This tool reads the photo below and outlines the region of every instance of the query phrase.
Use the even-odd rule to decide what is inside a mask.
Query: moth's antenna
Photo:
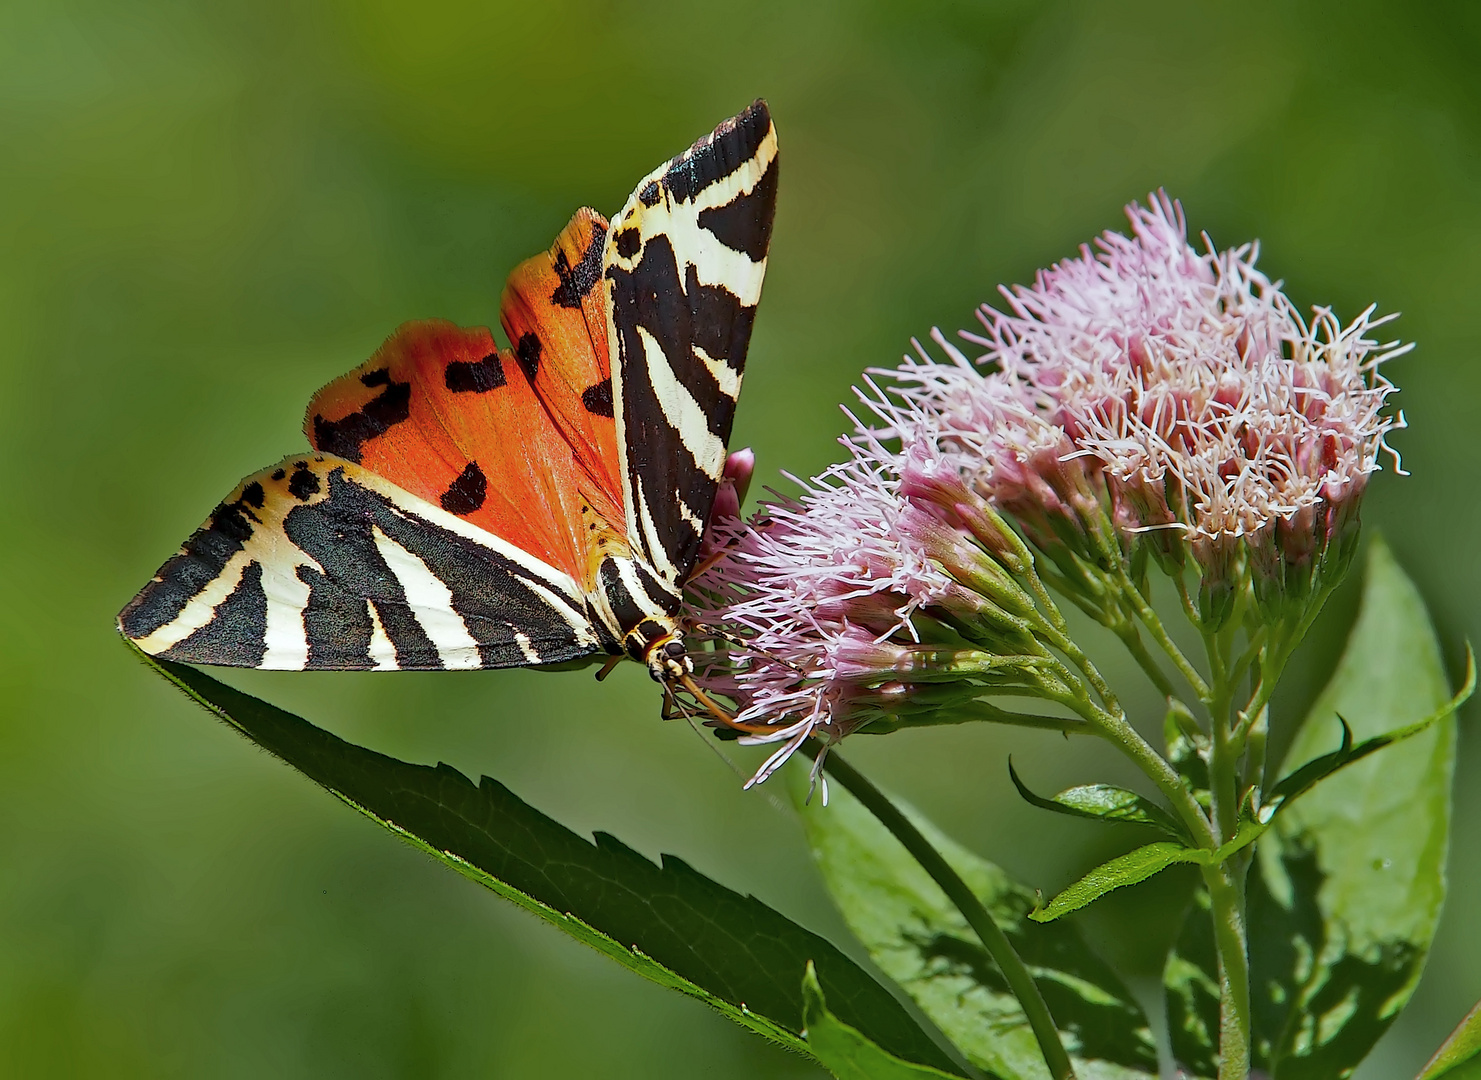
[[[761,657],[802,674],[807,674],[806,670],[794,662],[757,648],[752,644],[721,629],[704,623],[692,622],[689,628],[703,636],[724,641],[750,654]]]
[[[661,715],[663,720],[668,721],[681,716],[688,724],[704,745],[713,753],[741,780],[749,779],[734,761],[728,757],[713,738],[707,736],[706,732],[697,724],[692,713],[674,691],[671,684],[664,683],[664,708]]]

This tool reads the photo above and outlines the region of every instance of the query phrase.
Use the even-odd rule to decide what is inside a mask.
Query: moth
[[[509,347],[498,347],[489,329],[429,319],[401,325],[369,361],[319,390],[308,407],[304,428],[311,448],[244,479],[119,614],[118,629],[146,653],[174,661],[280,670],[412,670],[496,668],[625,656],[642,663],[667,687],[694,686],[681,616],[682,591],[697,562],[722,473],[768,255],[777,191],[777,138],[766,104],[760,100],[642,180],[614,221],[579,209],[548,251],[522,262],[506,280],[500,318]]]

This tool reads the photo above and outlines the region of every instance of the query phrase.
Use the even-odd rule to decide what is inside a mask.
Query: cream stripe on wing
[[[354,465],[354,471],[346,473],[356,484],[386,497],[395,513],[412,523],[429,522],[498,554],[544,582],[565,597],[567,609],[573,611],[584,598],[584,592],[570,575],[553,567],[508,541],[441,509],[368,470]]]
[[[384,628],[374,601],[367,599],[366,603],[371,624],[371,636],[368,649],[368,655],[374,662],[373,670],[399,670],[395,649]]]
[[[272,670],[302,670],[307,666],[309,651],[304,613],[310,599],[310,587],[297,577],[297,564],[278,567],[264,562],[263,588],[266,598],[265,629],[264,635],[265,651],[260,668]]]
[[[636,484],[631,487],[636,499],[637,520],[641,527],[643,544],[653,569],[670,582],[677,582],[679,575],[661,541],[641,484]],[[624,484],[632,483],[624,472]]]
[[[476,643],[462,618],[452,606],[452,594],[446,585],[436,577],[421,559],[385,534],[378,526],[372,526],[372,538],[385,563],[402,587],[412,614],[434,646],[444,667],[450,669],[472,669],[481,667],[481,657]]]
[[[541,664],[541,658],[538,652],[534,647],[531,639],[521,631],[511,625],[515,641],[527,661],[532,664]]]
[[[703,536],[706,524],[698,518],[690,509],[682,492],[675,489],[673,495],[680,517],[693,528],[698,535]]]
[[[741,386],[741,374],[724,359],[717,360],[712,358],[699,346],[696,344],[691,346],[694,356],[700,360],[715,380],[719,390],[733,401],[738,399]]]
[[[177,617],[146,636],[135,640],[135,644],[148,655],[158,655],[183,641],[193,633],[213,620],[217,609],[239,585],[247,567],[255,560],[253,554],[246,549],[234,554],[226,563],[219,574],[187,602]]]
[[[661,345],[641,324],[634,327],[644,347],[647,372],[657,401],[668,423],[679,435],[681,441],[705,475],[716,480],[721,476],[726,454],[725,444],[709,430],[709,421],[705,412],[689,391],[677,378]]]

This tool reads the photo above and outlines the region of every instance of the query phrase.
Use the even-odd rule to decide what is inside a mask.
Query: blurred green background
[[[1481,13],[1464,3],[626,3],[57,2],[0,4],[0,567],[0,1074],[20,1076],[818,1076],[817,1071],[692,1003],[643,983],[401,845],[204,715],[132,660],[111,629],[114,613],[239,477],[302,445],[300,414],[313,389],[364,359],[399,321],[430,316],[494,325],[503,275],[549,242],[578,204],[615,212],[638,177],[759,95],[770,98],[785,161],[773,256],[734,445],[754,445],[767,483],[832,461],[842,402],[862,367],[892,364],[914,334],[969,325],[974,305],[1121,220],[1120,206],[1164,184],[1221,246],[1262,237],[1265,267],[1304,305],[1331,301],[1345,318],[1376,300],[1421,347],[1390,367],[1412,428],[1394,438],[1413,477],[1377,476],[1366,507],[1432,603],[1453,664],[1463,638],[1481,639],[1476,422],[1481,267]],[[234,675],[233,682],[378,750],[494,776],[577,830],[607,829],[652,856],[666,850],[826,933],[843,935],[777,791],[750,792],[685,726],[662,724],[647,676],[628,665],[600,688],[586,674]],[[987,729],[909,733],[853,745],[853,758],[971,845],[1047,893],[1132,837],[1032,811],[1006,785],[1006,752],[1040,790],[1128,773],[1100,747]],[[1451,900],[1418,997],[1359,1075],[1409,1077],[1481,992],[1481,742],[1470,725],[1461,733]],[[1171,875],[1104,901],[1085,921],[1100,946],[1145,979],[1172,930],[1181,880]],[[1353,609],[1349,588],[1321,622],[1280,703],[1289,719],[1314,695]],[[1155,703],[1145,692],[1130,701],[1155,725]]]

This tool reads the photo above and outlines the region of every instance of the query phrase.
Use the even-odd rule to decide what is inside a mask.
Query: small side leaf
[[[1020,779],[1010,759],[1008,766],[1011,779],[1021,796],[1033,806],[1070,816],[1112,822],[1123,822],[1151,826],[1185,844],[1190,841],[1181,825],[1173,815],[1151,800],[1127,789],[1104,784],[1078,786],[1063,791],[1050,799],[1035,795]]]
[[[813,1054],[838,1080],[944,1080],[952,1075],[927,1066],[909,1063],[885,1051],[853,1027],[842,1022],[829,1011],[813,965],[808,963],[802,985],[804,1005],[804,1035]]]
[[[1439,1049],[1416,1080],[1478,1080],[1481,1076],[1481,1003],[1478,1003]]]
[[[906,1060],[954,1071],[954,1064],[888,990],[835,947],[754,898],[730,891],[670,855],[658,865],[605,833],[588,840],[524,803],[509,789],[486,776],[477,786],[451,767],[412,765],[349,743],[296,716],[222,684],[195,669],[139,655],[182,690],[247,737],[415,847],[651,981],[699,999],[736,1022],[803,1053],[809,1052],[799,1026],[804,1006],[800,979],[812,962],[839,1018],[885,1049]]]
[[[1271,791],[1279,810],[1263,831],[1247,881],[1250,945],[1254,1065],[1276,1080],[1320,1080],[1350,1074],[1396,1017],[1413,992],[1434,933],[1444,892],[1455,731],[1453,705],[1436,639],[1419,595],[1381,541],[1370,547],[1362,608],[1338,667],[1293,742],[1287,757],[1288,778]],[[1189,1076],[1213,1076],[1218,1017],[1217,982],[1211,926],[1204,901],[1191,909],[1164,974],[1173,1054]],[[1334,714],[1353,730],[1345,749],[1329,752]],[[1358,755],[1388,746],[1382,757],[1360,762]]]
[[[1303,765],[1274,785],[1263,802],[1261,809],[1267,821],[1287,803],[1293,800],[1323,778],[1340,768],[1351,759],[1353,748],[1353,732],[1345,718],[1338,714],[1336,718],[1342,727],[1341,744],[1337,750],[1312,760]]]
[[[1262,809],[1265,821],[1327,776],[1378,751],[1422,733],[1440,721],[1450,718],[1474,693],[1477,679],[1476,664],[1473,650],[1467,645],[1467,674],[1461,689],[1447,702],[1422,720],[1366,740],[1354,747],[1352,743],[1352,730],[1340,713],[1337,717],[1343,728],[1342,743],[1338,750],[1312,760],[1279,782],[1272,790]]]
[[[798,767],[790,772],[791,788],[819,869],[842,914],[875,963],[905,990],[976,1068],[1001,1080],[1047,1080],[1047,1070],[1023,1012],[1003,976],[961,914],[891,834],[855,798],[835,784],[827,807],[806,800],[808,771]],[[1028,919],[1037,894],[1010,878],[1003,870],[956,844],[907,806],[902,809],[982,901],[1034,976],[1081,1080],[1150,1080],[1157,1075],[1156,1048],[1146,1016],[1117,975],[1088,947],[1071,921],[1040,925]]]
[[[1188,862],[1201,863],[1209,861],[1211,852],[1200,849],[1191,848],[1179,843],[1160,841],[1141,847],[1097,867],[1061,892],[1042,908],[1031,913],[1029,917],[1037,922],[1049,922],[1085,906],[1114,889],[1136,884],[1175,864]]]

